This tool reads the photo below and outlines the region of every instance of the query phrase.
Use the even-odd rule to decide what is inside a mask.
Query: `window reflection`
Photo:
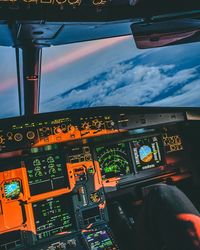
[[[15,48],[4,47],[0,47],[1,62],[0,71],[0,101],[1,105],[0,112],[0,118],[5,118],[19,115],[19,111],[18,90],[17,80],[16,63]]]

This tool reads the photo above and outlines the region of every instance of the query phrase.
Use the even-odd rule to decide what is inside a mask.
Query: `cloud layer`
[[[191,99],[194,94],[197,95],[196,92],[200,90],[200,83],[197,79],[199,72],[198,67],[194,68],[189,68],[176,71],[176,65],[173,64],[156,66],[148,65],[136,65],[134,60],[130,60],[118,64],[104,72],[92,78],[88,81],[73,89],[58,95],[44,103],[44,107],[50,109],[51,105],[58,110],[62,109],[101,106],[112,106],[116,105],[125,106],[138,106],[143,105],[150,106],[191,106],[195,105],[194,99]],[[197,97],[195,100],[200,104]],[[195,86],[196,91],[193,90]],[[191,98],[186,98],[187,96]]]

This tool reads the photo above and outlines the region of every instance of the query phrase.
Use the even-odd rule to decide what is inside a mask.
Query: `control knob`
[[[34,139],[35,135],[36,134],[32,131],[28,131],[26,135],[29,140],[30,140]]]
[[[24,136],[20,133],[16,133],[14,136],[14,140],[18,142],[22,141],[23,137]]]

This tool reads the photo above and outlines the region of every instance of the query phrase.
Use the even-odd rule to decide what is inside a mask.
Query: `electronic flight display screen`
[[[33,195],[54,190],[55,190],[66,187],[69,185],[67,175],[67,173],[64,160],[63,160],[61,155],[57,153],[53,154],[49,154],[34,156],[27,159],[26,164],[29,184],[31,195]]]
[[[34,219],[35,219],[37,238],[39,240],[50,237],[57,234],[61,233],[65,233],[69,234],[70,233],[75,232],[76,228],[75,216],[74,214],[71,197],[68,195],[63,195],[61,196],[60,196],[33,203],[32,208],[33,206]]]
[[[11,200],[19,198],[21,191],[21,181],[19,180],[10,180],[12,181],[8,181],[4,183],[4,191],[6,199],[11,199]]]
[[[83,234],[83,238],[84,238],[87,245],[90,250],[116,250],[118,249],[116,245],[113,240],[105,229],[100,229],[100,230],[88,232],[84,232]]]
[[[135,139],[132,143],[133,152],[137,171],[139,171],[154,168],[163,165],[163,152],[162,141],[160,137],[156,136],[150,136],[152,137],[148,137],[139,139]]]
[[[118,144],[100,147],[96,148],[96,150],[98,161],[100,165],[103,180],[115,177],[119,177],[127,175],[131,173],[130,163],[129,162],[129,157],[126,143],[120,143]]]

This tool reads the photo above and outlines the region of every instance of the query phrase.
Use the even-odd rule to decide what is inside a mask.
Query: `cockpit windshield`
[[[15,49],[13,48],[0,46],[0,54],[1,62],[0,73],[1,77],[0,84],[0,118],[4,118],[8,117],[17,116],[19,115],[19,103],[17,79],[16,62]]]
[[[200,89],[199,78],[199,66],[200,54],[198,53],[200,45],[199,43],[194,43],[183,45],[176,45],[167,47],[141,50],[136,48],[132,35],[124,36],[58,46],[54,46],[43,48],[39,111],[46,112],[87,107],[110,106],[151,106],[200,107],[199,93]],[[19,115],[19,101],[16,66],[15,49],[10,47],[0,47],[0,52],[3,63],[0,69],[1,74],[0,89],[0,99],[1,103],[0,116],[2,118]]]
[[[109,106],[177,106],[200,106],[199,91],[200,91],[199,76],[199,64],[200,56],[198,52],[200,44],[196,43],[184,45],[179,45],[161,48],[141,50],[137,49],[131,35],[119,37],[99,40],[48,48],[43,48],[42,79],[41,84],[40,107],[40,112],[46,112],[86,107]]]

